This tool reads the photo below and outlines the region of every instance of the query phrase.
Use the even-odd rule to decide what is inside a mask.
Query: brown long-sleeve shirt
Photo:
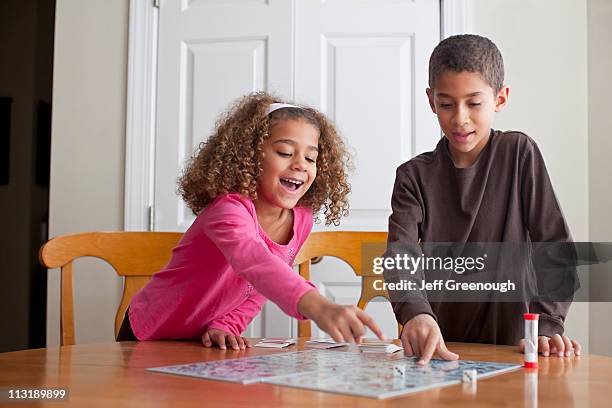
[[[540,152],[535,142],[524,133],[492,131],[488,143],[470,168],[456,168],[451,158],[446,138],[442,138],[434,151],[422,154],[401,165],[397,170],[392,199],[392,214],[389,220],[389,235],[386,256],[390,256],[405,244],[413,244],[418,241],[427,242],[571,242],[570,233],[555,195]],[[530,305],[525,302],[447,302],[431,303],[424,298],[392,302],[397,321],[403,324],[419,313],[428,313],[436,318],[445,340],[516,345],[523,336],[523,312],[540,313],[539,335],[563,334],[564,320],[569,307],[569,302],[532,301]],[[398,278],[397,274],[386,271],[384,279],[388,282]]]

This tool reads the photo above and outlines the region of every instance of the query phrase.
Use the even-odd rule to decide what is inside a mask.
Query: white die
[[[477,370],[475,369],[467,369],[462,371],[462,381],[464,382],[471,383],[475,383],[477,380]]]
[[[394,376],[403,377],[405,376],[406,370],[406,366],[402,364],[403,365],[394,365],[393,370]]]

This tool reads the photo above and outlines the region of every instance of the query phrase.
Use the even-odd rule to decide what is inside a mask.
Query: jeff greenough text
[[[378,291],[382,290],[395,291],[439,291],[443,290],[454,291],[494,291],[504,293],[511,291],[515,291],[516,287],[515,283],[509,280],[505,282],[458,282],[452,279],[446,280],[439,279],[430,282],[423,280],[419,282],[404,280],[397,282],[386,282],[382,279],[378,279],[373,282],[374,289]]]

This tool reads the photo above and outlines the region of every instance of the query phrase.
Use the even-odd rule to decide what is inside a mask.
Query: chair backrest
[[[118,275],[124,277],[124,285],[122,299],[115,318],[115,336],[117,335],[125,313],[133,295],[149,281],[151,276],[165,266],[170,259],[172,248],[176,246],[183,234],[179,233],[151,232],[90,232],[55,237],[43,245],[39,254],[40,262],[47,268],[61,268],[61,313],[60,321],[61,345],[75,345],[73,302],[72,275],[73,270],[72,264],[75,259],[82,257],[96,257],[108,262],[115,270]]]
[[[336,231],[332,232],[313,232],[304,244],[296,258],[294,264],[299,265],[299,274],[306,279],[310,279],[311,259],[326,256],[336,257],[343,260],[352,268],[356,276],[361,277],[362,284],[361,293],[357,306],[363,310],[373,298],[382,297],[389,299],[388,293],[384,290],[375,290],[374,281],[382,279],[382,275],[377,275],[369,268],[363,269],[364,257],[369,257],[374,254],[364,252],[365,244],[372,244],[383,249],[387,239],[387,232],[358,232]],[[311,337],[311,320],[298,321],[298,337]],[[401,332],[401,326],[398,325],[398,332]],[[374,255],[381,256],[382,252]]]
[[[60,328],[62,345],[75,345],[74,320],[73,289],[72,279],[74,259],[85,257],[94,257],[104,260],[112,266],[118,275],[124,277],[124,284],[122,298],[115,317],[115,336],[117,335],[127,308],[134,294],[146,284],[154,273],[162,269],[169,262],[172,250],[178,243],[183,234],[167,232],[88,232],[55,237],[43,245],[39,254],[41,264],[47,268],[61,268],[61,285]],[[326,256],[336,257],[345,261],[362,280],[362,290],[357,306],[363,310],[371,299],[382,296],[388,298],[386,291],[375,291],[373,281],[382,277],[374,274],[370,270],[362,270],[363,243],[386,243],[387,233],[383,232],[316,232],[311,234],[296,257],[294,264],[299,266],[299,273],[306,279],[310,279],[311,259]],[[298,322],[298,336],[303,337],[310,337],[311,333],[310,320]]]

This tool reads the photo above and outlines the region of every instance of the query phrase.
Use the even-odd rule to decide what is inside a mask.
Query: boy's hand
[[[216,344],[220,349],[225,350],[229,346],[236,350],[243,350],[248,347],[249,349],[251,345],[247,339],[243,337],[238,336],[216,329],[207,329],[202,336],[202,344],[206,347],[211,347]]]
[[[298,304],[298,311],[305,317],[313,320],[318,326],[321,329],[327,333],[337,342],[349,342],[360,343],[362,338],[365,334],[365,329],[364,325],[370,328],[379,339],[383,340],[384,337],[381,331],[372,318],[360,309],[355,306],[338,305],[330,301],[314,290],[312,290],[303,295]]]
[[[428,314],[420,314],[415,316],[405,324],[401,337],[402,344],[404,348],[404,354],[409,357],[414,356],[420,356],[418,363],[422,365],[427,364],[434,354],[444,360],[457,360],[459,355],[450,351],[447,349],[437,322]]]
[[[575,355],[578,356],[581,354],[581,344],[574,340],[570,340],[568,336],[556,334],[552,337],[542,336],[538,336],[538,351],[545,357],[550,356],[548,355],[562,357],[571,355],[571,351],[574,350]],[[525,340],[521,339],[519,346],[520,352],[524,352],[525,346]]]

